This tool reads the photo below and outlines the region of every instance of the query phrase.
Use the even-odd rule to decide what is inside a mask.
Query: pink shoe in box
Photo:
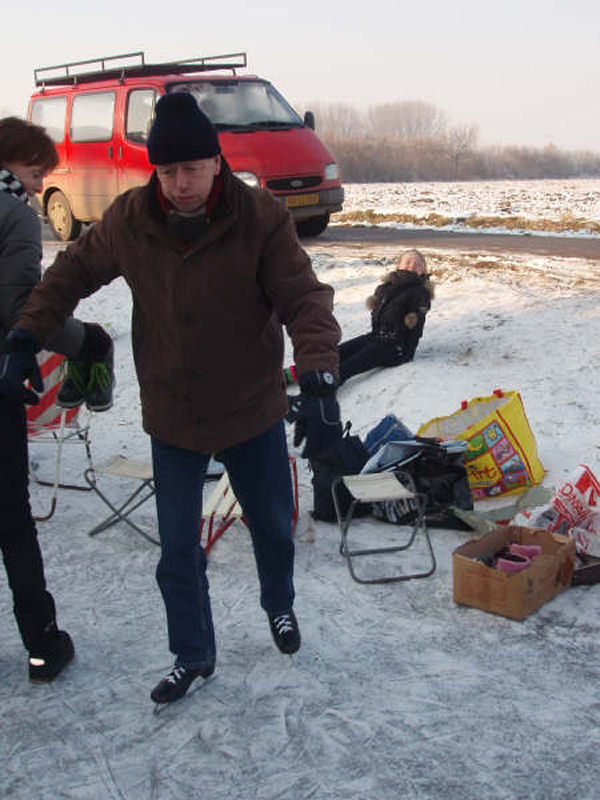
[[[531,561],[529,557],[512,553],[510,553],[505,556],[498,557],[494,565],[499,570],[509,574],[515,574],[525,569],[530,565]]]
[[[529,545],[514,543],[510,544],[510,552],[514,555],[519,555],[531,559],[542,554],[542,549],[540,545]]]

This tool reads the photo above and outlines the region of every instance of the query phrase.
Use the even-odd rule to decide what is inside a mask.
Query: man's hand
[[[42,347],[29,332],[23,329],[14,329],[9,332],[2,344],[0,359],[0,395],[21,403],[34,405],[39,403],[39,397],[35,392],[24,386],[24,382],[27,378],[35,390],[41,393],[44,389],[43,381],[35,355]]]
[[[293,445],[298,448],[304,440],[305,444],[301,457],[306,458],[313,458],[321,452],[334,444],[342,435],[342,427],[340,419],[340,410],[335,396],[336,384],[334,377],[330,372],[315,371],[299,376],[299,383],[301,390],[295,410],[296,418]]]

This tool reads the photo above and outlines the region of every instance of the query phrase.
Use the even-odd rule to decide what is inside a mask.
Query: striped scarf
[[[28,196],[19,178],[6,168],[0,168],[0,191],[11,194],[20,201],[26,203],[28,202]]]

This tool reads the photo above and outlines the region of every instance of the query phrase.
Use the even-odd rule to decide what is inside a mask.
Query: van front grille
[[[322,178],[319,176],[308,176],[306,177],[294,177],[272,180],[267,182],[267,188],[274,191],[297,191],[317,186],[322,182]]]

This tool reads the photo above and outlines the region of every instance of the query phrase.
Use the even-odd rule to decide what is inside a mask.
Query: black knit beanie
[[[216,130],[210,120],[201,110],[190,93],[176,92],[163,95],[156,104],[154,121],[148,137],[147,148],[149,160],[152,164],[161,165],[184,161],[190,161],[214,157],[221,152]]]

